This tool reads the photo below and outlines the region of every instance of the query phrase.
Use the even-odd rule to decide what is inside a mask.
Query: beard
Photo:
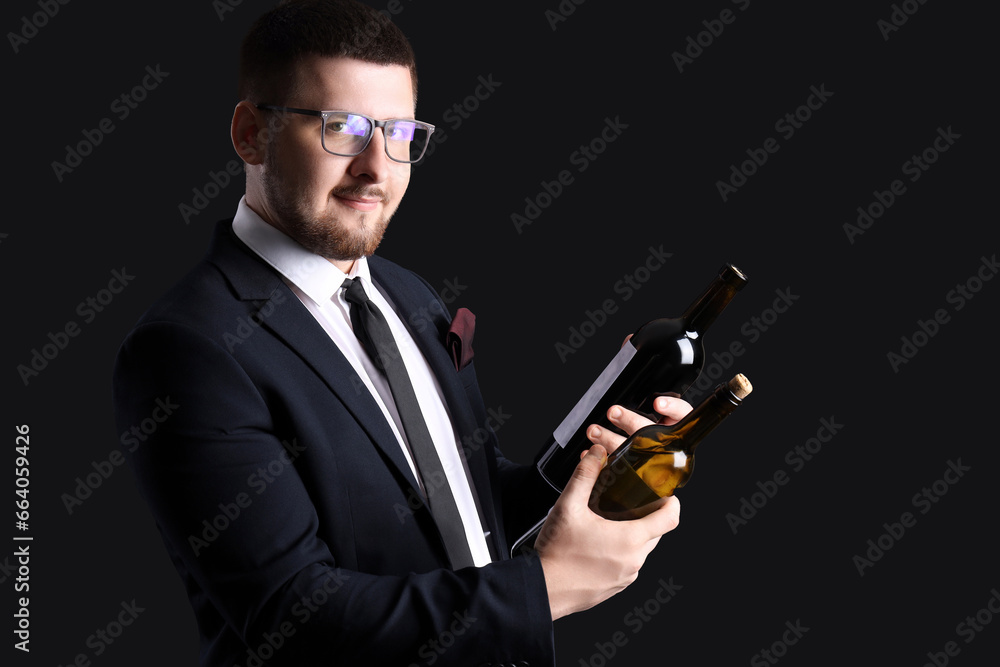
[[[394,210],[387,210],[385,205],[390,199],[389,194],[380,188],[366,185],[344,186],[333,188],[327,201],[332,205],[332,196],[339,196],[353,198],[378,198],[382,203],[382,213],[345,213],[356,217],[356,228],[350,228],[330,207],[318,213],[311,210],[307,193],[283,177],[274,163],[272,150],[267,155],[261,181],[264,192],[281,230],[311,252],[330,260],[347,261],[372,255],[380,244]]]

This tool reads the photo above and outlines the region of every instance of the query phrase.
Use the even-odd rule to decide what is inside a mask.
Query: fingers
[[[681,398],[662,396],[656,398],[654,402],[654,410],[659,414],[664,416],[659,423],[666,425],[671,425],[677,422],[692,410],[691,404]]]
[[[608,410],[607,417],[611,423],[630,435],[640,428],[650,425],[654,423],[645,417],[633,411],[624,409],[621,406],[615,405]]]
[[[559,502],[569,503],[570,506],[579,505],[588,505],[593,487],[600,473],[607,458],[607,452],[602,446],[596,445],[591,447],[581,459],[560,497]]]
[[[587,431],[587,437],[593,444],[602,446],[609,454],[614,452],[626,438],[606,428],[601,427],[597,425],[591,425]]]
[[[669,496],[663,505],[651,513],[640,519],[635,520],[635,522],[644,524],[650,535],[650,539],[657,539],[664,534],[673,530],[678,527],[680,519],[680,502],[676,496]]]
[[[608,409],[607,417],[610,423],[630,435],[640,428],[655,423],[639,414],[615,405]],[[600,445],[606,449],[608,453],[612,453],[624,442],[625,437],[609,429],[592,424],[588,429],[587,436],[592,443]]]

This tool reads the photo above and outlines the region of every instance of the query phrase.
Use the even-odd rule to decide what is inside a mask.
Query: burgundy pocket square
[[[472,345],[475,327],[475,315],[468,309],[463,307],[458,309],[446,335],[445,343],[455,365],[457,371],[461,371],[472,361],[474,354]]]

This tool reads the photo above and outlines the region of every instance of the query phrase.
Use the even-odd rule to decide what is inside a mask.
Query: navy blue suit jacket
[[[377,256],[369,259],[372,277],[406,323],[437,378],[462,444],[494,563],[452,572],[440,537],[391,429],[353,368],[278,274],[238,239],[227,221],[218,224],[207,257],[145,314],[121,346],[113,376],[117,424],[122,431],[160,419],[140,444],[125,453],[171,558],[186,587],[201,633],[201,665],[435,665],[553,664],[552,626],[542,570],[535,555],[508,556],[508,543],[544,514],[555,498],[532,466],[515,465],[501,456],[471,363],[458,372],[443,343],[451,317],[438,295],[417,275]]]

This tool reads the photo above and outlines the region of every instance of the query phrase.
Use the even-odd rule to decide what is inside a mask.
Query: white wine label
[[[565,447],[571,438],[594,408],[599,400],[619,376],[637,351],[631,341],[627,341],[612,360],[564,419],[553,433],[553,438],[561,447]]]

